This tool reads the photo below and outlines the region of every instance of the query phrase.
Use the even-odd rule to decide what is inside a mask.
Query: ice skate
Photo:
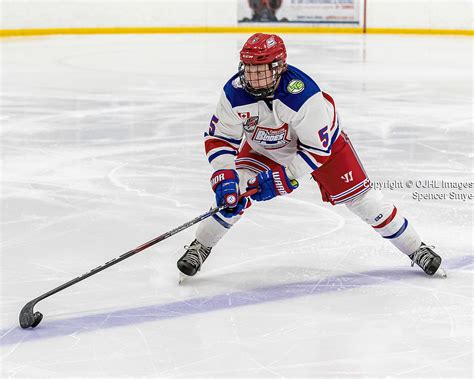
[[[209,255],[211,251],[212,247],[207,247],[203,245],[198,241],[194,240],[189,246],[185,246],[186,251],[182,257],[177,261],[177,266],[180,272],[179,284],[187,277],[194,276],[200,269],[202,265]]]
[[[416,263],[420,267],[421,267],[426,274],[432,276],[436,273],[438,275],[442,277],[447,277],[445,270],[441,266],[442,258],[434,252],[434,246],[429,246],[423,243],[422,243],[418,249],[413,253],[409,256],[412,261],[412,267]]]

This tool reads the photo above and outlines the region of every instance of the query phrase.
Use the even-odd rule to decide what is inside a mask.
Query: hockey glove
[[[288,194],[298,187],[298,182],[295,180],[291,181],[288,177],[283,166],[280,166],[275,169],[262,172],[252,179],[248,180],[247,185],[248,185],[247,190],[255,188],[259,188],[260,191],[250,197],[256,201],[266,201],[278,196]]]
[[[246,207],[249,200],[243,196],[239,201],[240,190],[239,189],[239,178],[237,173],[235,170],[227,169],[215,171],[211,178],[211,184],[216,197],[217,206],[226,205],[228,207],[220,212],[224,217],[229,218],[233,217],[241,213]]]

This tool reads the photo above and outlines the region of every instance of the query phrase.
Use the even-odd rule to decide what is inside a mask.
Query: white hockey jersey
[[[321,91],[317,84],[307,75],[295,67],[288,65],[288,70],[283,73],[272,101],[257,100],[243,89],[238,74],[234,75],[225,85],[215,113],[212,117],[208,131],[205,135],[205,148],[208,160],[215,170],[222,169],[235,169],[235,159],[243,140],[249,144],[252,150],[286,167],[290,177],[299,178],[316,170],[327,160],[331,153],[331,147],[340,134],[340,127],[333,99],[327,94]]]

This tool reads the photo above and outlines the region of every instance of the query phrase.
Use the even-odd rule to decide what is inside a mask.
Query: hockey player
[[[201,222],[196,233],[196,238],[189,246],[185,246],[185,253],[177,262],[178,270],[187,277],[195,275],[218,242],[241,217],[252,200],[245,198],[239,199],[239,194],[251,188],[260,190],[250,198],[257,202],[288,194],[297,188],[297,179],[310,174],[318,184],[324,201],[333,205],[344,204],[374,230],[405,254],[428,275],[433,275],[440,268],[441,258],[430,246],[424,244],[410,222],[391,203],[384,200],[380,192],[371,190],[369,179],[347,135],[342,129],[334,101],[330,95],[322,91],[310,77],[300,70],[286,63],[287,54],[283,40],[276,35],[258,33],[251,36],[240,51],[240,61],[238,72],[225,85],[204,141],[207,158],[215,171],[210,180],[217,204],[226,204],[229,208]]]

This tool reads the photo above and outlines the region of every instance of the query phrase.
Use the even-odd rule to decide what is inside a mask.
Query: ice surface
[[[202,138],[224,82],[236,71],[239,47],[249,35],[117,35],[113,36],[57,36],[1,39],[1,277],[1,310],[0,338],[2,378],[21,377],[352,377],[472,377],[473,371],[473,218],[473,201],[456,200],[414,200],[412,192],[437,193],[439,189],[406,188],[406,180],[472,182],[473,136],[472,113],[472,40],[466,37],[287,35],[289,61],[313,76],[321,87],[334,97],[344,125],[373,181],[398,180],[405,186],[384,192],[416,227],[427,243],[434,244],[443,256],[449,279],[427,278],[419,269],[410,267],[409,260],[343,207],[323,204],[314,182],[303,180],[300,188],[290,196],[254,206],[213,252],[200,274],[179,287],[176,265],[182,246],[192,241],[195,226],[35,306],[46,316],[37,329],[23,330],[18,327],[18,312],[27,301],[207,211],[213,196],[207,180],[212,172],[203,153]],[[472,195],[472,188],[457,192]]]

